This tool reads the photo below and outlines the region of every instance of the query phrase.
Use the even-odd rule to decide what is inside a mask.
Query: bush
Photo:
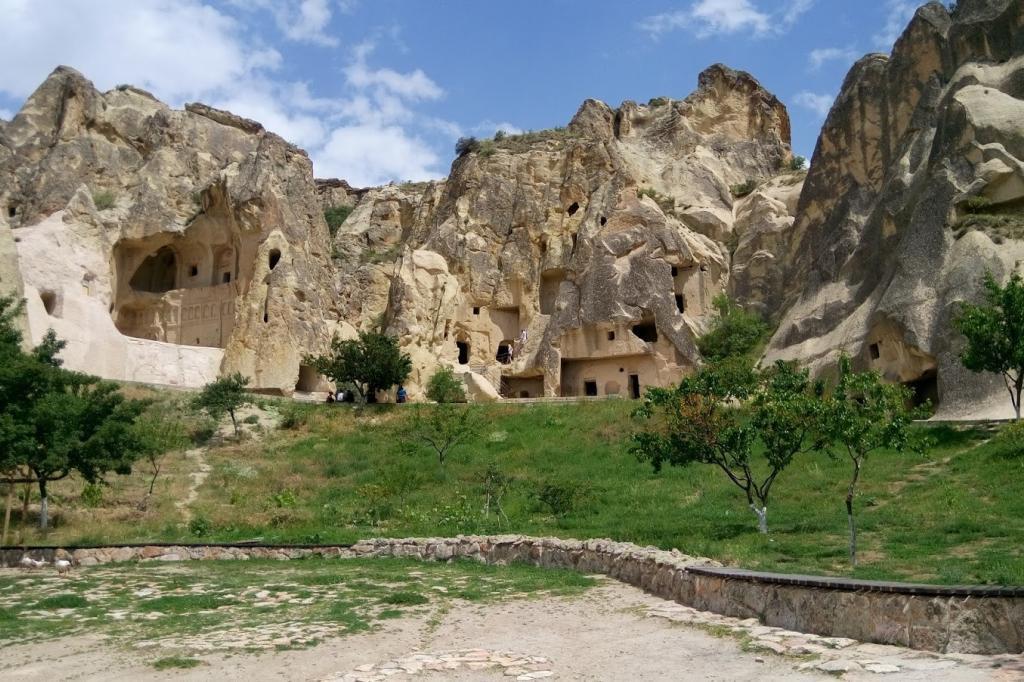
[[[102,503],[103,499],[103,489],[101,484],[97,483],[87,483],[82,490],[81,497],[82,502],[86,507],[93,508],[99,507]]]
[[[1024,459],[1024,421],[1015,421],[1010,424],[1003,427],[992,440],[993,449],[995,456],[1007,459]]]
[[[217,424],[213,419],[206,418],[198,421],[192,428],[189,436],[193,444],[198,446],[208,443],[212,438],[216,432],[217,428]]]
[[[572,483],[550,482],[541,483],[536,493],[536,498],[538,502],[549,510],[555,517],[564,517],[577,509],[587,496],[586,490],[577,484]]]
[[[191,534],[196,537],[204,537],[209,536],[213,529],[213,523],[206,517],[201,515],[197,515],[188,523],[188,529]]]
[[[698,339],[697,345],[705,359],[716,361],[747,356],[755,350],[768,332],[768,327],[758,315],[746,311],[731,301],[726,295],[722,294],[715,298],[713,304],[720,315],[709,332]]]
[[[731,186],[730,190],[733,196],[737,198],[741,198],[750,195],[757,187],[756,182],[752,179],[748,179],[747,181],[741,184]]]
[[[354,207],[342,205],[330,207],[324,211],[324,218],[327,223],[330,234],[332,238],[340,227],[347,219],[352,212]]]
[[[502,141],[507,137],[507,133],[503,130],[500,129],[495,132],[494,137],[494,141]]]
[[[971,196],[962,205],[967,214],[978,214],[988,212],[991,208],[992,204],[991,200],[983,196]]]
[[[260,420],[259,419],[258,415],[252,414],[243,419],[243,423],[252,425],[254,424],[258,424]]]
[[[109,191],[98,191],[93,193],[92,197],[97,210],[103,211],[114,207],[116,202],[115,195]]]
[[[455,376],[451,367],[440,367],[429,379],[426,392],[428,399],[438,403],[457,403],[466,402],[466,397],[462,382]]]
[[[656,97],[648,100],[648,106],[653,107],[658,107],[663,106],[669,103],[670,99],[666,97]]]
[[[807,164],[806,158],[795,154],[786,165],[789,170],[794,172],[804,170]]]
[[[456,156],[460,158],[479,149],[480,143],[475,137],[469,136],[471,137],[462,137],[457,140],[455,147]]]

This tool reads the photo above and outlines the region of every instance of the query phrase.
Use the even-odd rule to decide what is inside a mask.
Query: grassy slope
[[[843,501],[848,463],[817,454],[798,461],[778,480],[769,514],[770,536],[762,537],[740,494],[715,468],[697,466],[654,473],[627,453],[625,439],[632,427],[629,402],[612,401],[571,405],[497,406],[488,408],[487,426],[479,438],[455,450],[443,470],[426,451],[408,452],[399,438],[408,409],[380,408],[358,412],[347,406],[310,406],[305,426],[271,435],[263,442],[247,442],[210,451],[207,458],[214,468],[193,508],[201,523],[188,530],[172,512],[167,496],[180,495],[187,466],[179,458],[160,485],[160,501],[150,513],[116,511],[134,476],[114,484],[105,513],[77,511],[49,536],[51,541],[126,541],[148,539],[203,539],[317,542],[350,541],[369,536],[452,535],[458,533],[516,532],[579,538],[606,537],[667,547],[752,568],[851,575],[846,558],[846,521]],[[950,583],[962,582],[1024,584],[1024,498],[1019,493],[1024,457],[1001,456],[983,433],[936,431],[940,443],[924,457],[881,453],[867,462],[857,502],[862,564],[856,576]],[[481,515],[483,473],[491,461],[516,480],[502,503],[510,522]],[[536,492],[543,483],[561,483],[585,491],[575,510],[559,518],[537,500]],[[73,507],[73,497],[66,495],[58,512]]]

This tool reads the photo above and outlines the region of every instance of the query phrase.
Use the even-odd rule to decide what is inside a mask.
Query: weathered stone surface
[[[200,104],[173,111],[143,91],[124,86],[101,94],[78,72],[61,66],[40,86],[13,120],[0,128],[0,200],[5,222],[0,228],[0,279],[5,277],[14,253],[24,285],[31,339],[38,341],[51,326],[69,342],[64,356],[67,366],[111,378],[196,386],[223,372],[238,370],[251,377],[254,388],[290,393],[299,381],[301,353],[322,351],[335,329],[328,237],[307,156],[253,122]],[[8,224],[18,244],[10,250]]]
[[[729,186],[773,178],[789,156],[789,118],[783,105],[747,74],[716,65],[701,74],[697,91],[683,101],[655,100],[644,106],[629,101],[616,110],[592,99],[585,102],[566,129],[496,140],[454,161],[450,177],[442,182],[390,186],[364,191],[335,239],[343,316],[357,326],[368,327],[382,318],[413,358],[412,396],[438,366],[446,364],[480,376],[466,383],[477,386],[484,380],[506,397],[627,395],[645,386],[670,384],[701,361],[693,340],[709,323],[712,297],[728,288],[735,203]],[[747,211],[747,290],[767,278],[759,257],[777,246],[764,234],[787,227],[785,196],[799,186],[799,179],[782,189],[782,182],[757,196],[772,204]],[[353,192],[335,182],[330,191],[322,181],[323,195],[336,204],[352,201]]]
[[[1024,196],[1024,150],[1019,127],[1024,114],[1020,86],[1024,68],[1022,3],[1010,0],[963,0],[952,16],[941,3],[931,2],[920,9],[889,56],[869,55],[853,66],[822,131],[801,196],[792,235],[793,248],[781,266],[787,286],[779,328],[768,351],[768,359],[798,359],[826,372],[843,352],[853,357],[857,365],[878,369],[891,380],[911,384],[922,398],[939,399],[939,417],[1006,417],[1010,410],[1001,381],[994,375],[976,376],[961,368],[958,356],[962,341],[951,323],[961,301],[978,299],[985,270],[1004,280],[1024,256],[1024,232],[1006,235],[959,226],[968,198],[982,197],[992,201],[994,211],[1017,215]]]

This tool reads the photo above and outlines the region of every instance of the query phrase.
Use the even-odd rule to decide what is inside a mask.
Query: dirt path
[[[188,524],[192,518],[192,512],[191,505],[198,499],[199,489],[209,475],[211,468],[205,457],[206,447],[200,447],[186,451],[186,457],[194,461],[194,469],[189,474],[190,481],[187,494],[184,498],[175,502],[175,507],[181,511],[184,523]]]
[[[836,677],[817,670],[800,671],[801,659],[744,650],[736,639],[716,637],[701,628],[678,624],[658,614],[672,605],[631,587],[608,580],[581,597],[523,600],[484,605],[458,601],[449,611],[435,611],[390,621],[377,631],[328,640],[312,648],[251,654],[237,652],[204,654],[200,668],[157,672],[151,662],[179,652],[154,647],[130,649],[117,647],[94,636],[81,636],[46,642],[8,646],[0,663],[0,678],[11,680],[97,679],[110,680],[166,679],[217,680],[316,680],[346,682],[376,682],[382,680],[450,681],[551,679],[556,680],[832,680]],[[901,680],[990,680],[1015,679],[1004,672],[977,670],[904,650],[900,673],[887,677]],[[864,680],[886,677],[861,670],[846,674],[843,679]]]

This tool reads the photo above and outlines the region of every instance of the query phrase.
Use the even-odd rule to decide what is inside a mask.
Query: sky
[[[922,0],[640,0],[629,2],[597,0],[69,0],[0,0],[5,35],[0,44],[0,119],[9,119],[58,64],[75,67],[103,91],[125,82],[145,89],[176,108],[195,100],[251,118],[310,152],[316,177],[340,177],[358,187],[447,176],[458,136],[490,137],[498,128],[511,133],[566,125],[585,98],[601,99],[614,107],[626,100],[644,102],[655,97],[683,98],[694,90],[699,72],[717,62],[748,71],[788,106],[792,120],[794,152],[810,158],[823,121],[851,65],[869,52],[888,52]]]

